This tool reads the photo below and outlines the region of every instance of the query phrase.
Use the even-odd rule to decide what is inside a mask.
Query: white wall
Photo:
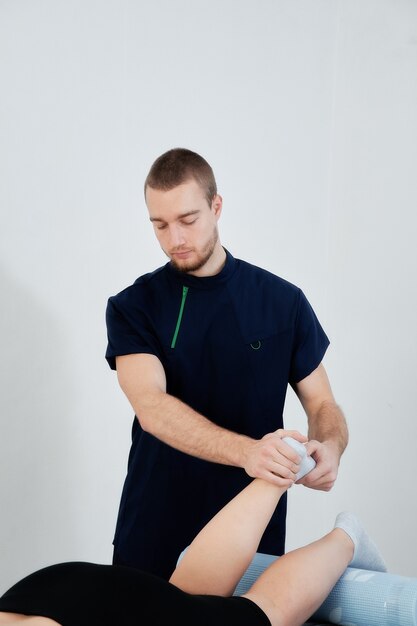
[[[417,577],[416,435],[416,270],[417,34],[417,3],[409,0],[196,1],[164,0],[149,3],[124,0],[30,1],[3,0],[0,4],[0,77],[1,213],[0,290],[1,296],[0,591],[29,571],[52,562],[77,559],[110,562],[112,538],[128,452],[132,413],[103,357],[106,344],[104,317],[106,298],[165,261],[153,238],[142,198],[142,183],[154,158],[170,147],[185,146],[200,152],[212,163],[225,204],[221,227],[222,241],[233,253],[266,268],[303,287],[333,342],[325,361],[336,394],[347,415],[352,438],[335,488],[329,495],[295,488],[290,495],[288,548],[326,532],[336,511],[348,507],[358,512],[375,537],[393,571]],[[305,430],[305,418],[293,397],[288,397],[287,425]]]

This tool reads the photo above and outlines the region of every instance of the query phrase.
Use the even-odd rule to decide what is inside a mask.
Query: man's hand
[[[280,429],[274,432],[266,434],[262,439],[256,441],[248,447],[245,462],[243,466],[248,475],[252,477],[261,478],[278,486],[283,487],[290,487],[294,482],[299,469],[300,459],[299,455],[286,443],[281,439],[284,437],[291,437],[302,443],[307,443],[307,438],[297,431]]]
[[[307,454],[313,457],[317,464],[313,470],[297,483],[313,489],[325,491],[330,491],[335,483],[337,477],[340,458],[340,453],[337,447],[330,442],[321,443],[315,440],[310,440],[306,446]]]

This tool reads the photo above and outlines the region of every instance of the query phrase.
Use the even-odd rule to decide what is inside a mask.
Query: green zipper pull
[[[188,291],[189,288],[187,286],[183,286],[182,293],[182,299],[175,330],[174,335],[172,339],[171,348],[174,349],[176,344],[177,338],[181,324],[185,303]]]

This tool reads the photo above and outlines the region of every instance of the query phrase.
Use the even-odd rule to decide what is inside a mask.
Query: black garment
[[[271,626],[270,621],[261,609],[249,599],[238,597],[225,598],[218,596],[191,595],[182,591],[165,580],[132,568],[77,562],[55,565],[35,572],[15,585],[0,598],[0,611],[37,615],[51,618],[63,626],[197,626]]]
[[[219,275],[198,277],[178,272],[169,264],[140,278],[131,286],[109,300],[107,311],[108,343],[106,358],[114,370],[116,356],[143,352],[157,356],[164,368],[168,393],[178,398],[213,422],[227,429],[256,439],[283,426],[283,410],[288,383],[294,384],[307,376],[320,364],[329,342],[304,294],[297,287],[264,270],[237,259],[227,253],[226,263]],[[205,524],[251,480],[243,469],[204,461],[175,450],[143,430],[135,418],[127,474],[121,501],[114,543],[118,561],[167,578],[174,569],[178,557]],[[286,499],[283,495],[260,543],[259,551],[280,556],[284,551]]]

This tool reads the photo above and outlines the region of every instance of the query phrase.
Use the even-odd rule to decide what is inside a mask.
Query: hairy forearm
[[[166,392],[166,378],[162,364],[156,356],[149,354],[120,355],[116,360],[119,383],[131,405],[143,429],[168,445],[189,455],[209,461],[243,468],[249,476],[261,478],[278,486],[287,488],[295,478],[297,470],[297,454],[281,440],[287,435],[304,441],[305,437],[294,431],[278,431],[266,434],[259,440],[222,428],[205,417],[180,400]]]
[[[244,466],[248,449],[255,442],[248,437],[225,429],[215,424],[176,398],[164,392],[154,392],[149,394],[134,406],[137,415],[143,429],[167,444],[185,453],[208,461],[240,467]]]
[[[346,421],[343,413],[340,407],[334,401],[326,401],[321,404],[317,410],[310,415],[308,420],[309,424],[308,435],[309,439],[313,439],[323,443],[328,443],[337,447],[340,456],[342,455],[348,443],[348,431]]]

